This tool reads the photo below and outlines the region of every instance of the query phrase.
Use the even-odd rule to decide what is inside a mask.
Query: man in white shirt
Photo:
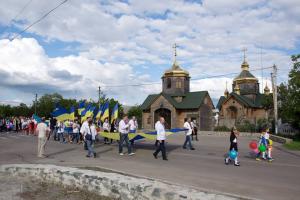
[[[92,157],[92,154],[96,159],[96,152],[94,150],[93,145],[95,141],[97,133],[96,128],[91,118],[90,118],[87,120],[88,124],[83,131],[84,139],[86,143],[88,152],[89,153],[85,156],[88,157]]]
[[[189,117],[186,121],[185,119],[184,128],[188,130],[185,131],[186,135],[186,137],[185,141],[183,145],[183,148],[186,149],[187,142],[189,144],[189,148],[192,150],[195,150],[192,145],[191,142],[191,136],[193,132],[193,130],[191,124],[191,120]]]
[[[164,123],[165,123],[165,119],[162,117],[160,117],[160,120],[156,122],[155,127],[155,129],[157,133],[157,140],[159,143],[156,150],[153,154],[154,158],[158,159],[157,158],[158,153],[161,151],[162,153],[163,160],[168,160],[166,156],[165,142],[166,138]]]
[[[133,116],[132,119],[129,120],[129,127],[130,131],[128,132],[132,133],[136,133],[137,127],[138,129],[138,124],[135,116]],[[132,147],[134,145],[134,141],[132,138],[131,143]]]
[[[41,122],[37,125],[36,131],[38,135],[38,151],[37,156],[41,158],[45,158],[46,156],[44,155],[46,142],[47,142],[47,138],[50,131],[49,126],[48,128],[45,122],[45,118],[43,117]]]
[[[129,127],[128,118],[126,114],[121,121],[119,123],[119,132],[120,136],[119,147],[119,153],[120,155],[124,155],[123,152],[123,144],[125,140],[127,147],[128,151],[128,155],[132,155],[136,154],[132,152],[131,148],[131,144],[130,144],[128,135],[129,131]]]

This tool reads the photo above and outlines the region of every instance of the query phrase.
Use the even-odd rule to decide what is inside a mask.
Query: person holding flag
[[[132,119],[129,120],[129,129],[130,131],[128,132],[132,133],[136,133],[138,126],[138,124],[135,116],[133,116]],[[131,142],[132,148],[134,144],[134,139],[133,139],[129,142]]]
[[[129,134],[129,129],[128,118],[126,114],[121,121],[119,123],[119,131],[120,135],[119,148],[119,153],[121,156],[124,155],[123,152],[123,146],[124,140],[127,146],[128,151],[128,155],[132,155],[136,154],[132,152],[131,145],[129,141],[128,132]]]

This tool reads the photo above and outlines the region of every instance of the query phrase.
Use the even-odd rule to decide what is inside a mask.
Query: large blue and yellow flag
[[[105,119],[108,118],[109,118],[109,102],[107,102],[103,105],[102,109],[102,113],[101,120],[103,123]]]
[[[93,117],[93,111],[95,110],[95,106],[93,106],[90,104],[82,113],[81,119],[82,123],[84,121],[89,117]]]
[[[118,104],[117,102],[113,109],[111,115],[111,123],[114,123],[112,122],[118,118],[119,110]]]
[[[54,117],[59,121],[63,121],[69,119],[70,115],[68,111],[64,108],[63,107],[58,105],[55,109],[55,110],[50,114]]]
[[[102,113],[102,107],[104,106],[100,105],[98,111],[95,116],[96,119],[101,119]]]
[[[75,120],[75,108],[73,105],[70,109],[69,118],[71,120]]]
[[[82,111],[86,110],[85,109],[85,101],[81,101],[80,103],[79,101],[78,110],[78,114],[81,116]]]

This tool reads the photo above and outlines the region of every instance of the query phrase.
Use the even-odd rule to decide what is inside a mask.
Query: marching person
[[[183,145],[183,149],[187,149],[186,148],[187,143],[188,143],[190,150],[195,150],[192,145],[191,141],[191,137],[193,130],[191,124],[191,119],[189,118],[187,119],[186,119],[184,124],[184,128],[188,130],[185,131],[186,135],[186,137],[185,141]]]
[[[129,134],[129,127],[128,118],[126,114],[121,121],[119,123],[119,132],[120,136],[119,147],[119,153],[120,155],[124,155],[123,152],[123,146],[124,140],[127,146],[128,151],[128,155],[132,155],[136,154],[132,152],[131,145],[129,141],[128,132]]]
[[[81,132],[82,133],[84,137],[83,137],[86,143],[87,148],[88,152],[89,153],[85,156],[87,157],[92,157],[96,158],[96,152],[94,150],[93,145],[95,141],[97,133],[96,128],[91,118],[88,118],[87,123],[84,125],[82,125]]]
[[[76,141],[77,144],[79,144],[80,140],[80,132],[79,134],[80,130],[80,126],[77,120],[75,120],[72,126],[73,132],[72,142]]]
[[[107,133],[109,133],[110,129],[110,125],[108,119],[109,118],[106,118],[103,124],[103,131]],[[109,140],[107,137],[104,137],[104,144],[110,144],[112,143],[112,139],[110,139],[110,143],[108,142]]]
[[[191,121],[191,125],[193,132],[192,133],[192,137],[191,135],[192,139],[193,141],[194,139],[194,135],[196,139],[197,142],[198,140],[198,136],[197,138],[198,134],[198,130],[197,127],[196,120],[192,120],[194,121]]]
[[[50,135],[53,134],[54,141],[58,140],[57,139],[57,130],[56,129],[57,121],[55,117],[51,117],[50,120],[50,131],[51,129]]]
[[[37,131],[38,137],[38,151],[37,156],[40,158],[45,158],[46,156],[44,155],[45,151],[45,147],[47,140],[48,134],[50,133],[50,129],[47,126],[45,122],[45,118],[43,117],[41,121],[37,126],[36,133]]]
[[[132,119],[129,120],[129,127],[130,131],[128,132],[132,133],[136,133],[138,126],[138,124],[135,116],[133,116]],[[134,144],[134,142],[133,138],[130,142],[131,142],[132,148]]]
[[[155,129],[157,133],[157,140],[159,144],[159,145],[156,150],[153,154],[154,158],[157,159],[157,156],[160,151],[162,152],[163,161],[164,160],[168,161],[166,154],[165,143],[166,137],[164,123],[165,123],[165,119],[162,117],[160,117],[160,120],[156,122],[155,127]]]
[[[230,146],[229,151],[235,150],[237,152],[237,156],[234,159],[234,165],[236,166],[240,166],[240,164],[238,160],[238,146],[237,137],[239,134],[239,132],[238,132],[236,127],[234,126],[231,131],[230,140]],[[228,155],[229,156],[225,158],[225,164],[228,165],[231,160],[230,156]]]

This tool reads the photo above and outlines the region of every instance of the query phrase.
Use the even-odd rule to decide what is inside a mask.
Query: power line
[[[40,22],[44,19],[51,13],[55,10],[57,9],[68,1],[69,0],[65,0],[63,1],[56,6],[50,10],[45,14],[31,24],[21,31],[10,40],[12,41],[22,34],[23,33],[29,29],[36,24]]]
[[[8,24],[8,26],[6,26],[2,32],[5,32],[12,23],[14,21],[19,17],[30,4],[33,0],[29,0],[20,10],[15,16],[15,17],[12,18]]]
[[[115,85],[109,85],[103,86],[106,88],[124,87],[135,87],[139,86],[152,85],[161,84],[161,82],[151,82],[147,83],[131,84]],[[190,79],[194,81],[200,80],[212,78],[223,77],[225,76],[238,74],[241,72],[234,72],[230,73],[217,75],[208,76],[200,78],[196,78]],[[252,71],[256,71],[260,70],[263,68],[258,68],[256,69],[250,70]],[[266,67],[264,68],[263,69],[269,69],[274,67]]]

